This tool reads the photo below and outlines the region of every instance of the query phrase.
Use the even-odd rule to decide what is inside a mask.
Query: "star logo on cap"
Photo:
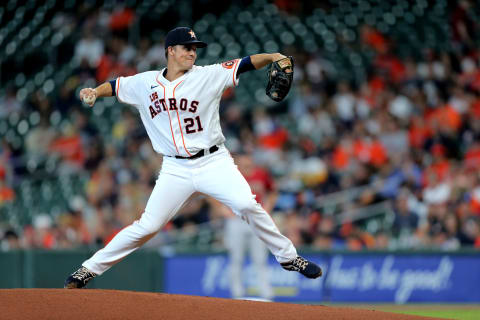
[[[194,30],[190,30],[189,33],[190,34],[192,38],[196,38],[196,36],[194,32],[192,31]]]

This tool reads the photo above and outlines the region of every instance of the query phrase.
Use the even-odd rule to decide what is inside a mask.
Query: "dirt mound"
[[[167,319],[171,320],[182,319],[217,319],[242,320],[253,319],[257,320],[308,319],[366,319],[370,320],[381,319],[421,319],[422,317],[409,316],[370,310],[278,303],[259,302],[181,295],[124,291],[88,289],[84,290],[48,289],[0,289],[0,319],[67,319],[71,320],[80,319]]]

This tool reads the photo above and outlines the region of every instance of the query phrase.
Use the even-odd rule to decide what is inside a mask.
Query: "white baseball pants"
[[[228,150],[222,145],[217,152],[193,160],[164,157],[162,168],[141,218],[122,230],[102,249],[98,251],[81,265],[99,275],[104,272],[152,238],[168,221],[172,219],[188,198],[196,191],[212,197],[226,205],[236,214],[243,217],[253,229],[254,233],[263,241],[279,263],[286,262],[296,258],[297,252],[291,241],[281,234],[271,218],[256,200],[247,182],[238,170]]]

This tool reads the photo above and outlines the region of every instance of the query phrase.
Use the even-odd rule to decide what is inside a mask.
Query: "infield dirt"
[[[245,320],[249,319],[262,320],[275,320],[292,319],[296,320],[362,319],[374,320],[379,319],[434,319],[424,317],[412,316],[344,307],[333,307],[278,303],[261,302],[204,297],[155,293],[108,290],[86,289],[69,290],[63,289],[0,289],[0,319],[66,319],[70,320],[103,319],[167,319],[171,320],[184,319],[192,319],[196,320],[213,319]]]

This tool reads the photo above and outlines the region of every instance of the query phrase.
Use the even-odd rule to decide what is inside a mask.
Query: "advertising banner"
[[[421,302],[469,302],[480,301],[480,292],[474,288],[480,284],[480,256],[468,255],[464,256],[456,255],[428,255],[424,256],[416,254],[412,255],[335,255],[330,258],[329,269],[326,273],[325,300],[339,302],[387,302],[392,303]]]
[[[229,268],[228,257],[224,255],[192,256],[186,255],[169,257],[165,261],[165,292],[171,293],[195,295],[230,298],[229,279]],[[313,280],[305,278],[296,272],[289,272],[282,269],[272,256],[270,257],[269,264],[269,270],[270,282],[273,287],[277,301],[318,301],[322,300],[322,292],[323,278]],[[258,292],[257,286],[258,282],[254,266],[247,260],[243,269],[243,280],[247,294],[247,296],[257,296]],[[323,267],[325,267],[321,256],[308,257]]]
[[[314,261],[320,265],[324,271],[324,276],[314,280],[305,278],[298,273],[283,270],[271,256],[269,262],[269,279],[275,293],[275,301],[296,302],[385,302],[390,303],[423,302],[480,302],[480,255],[416,254],[366,254],[304,255],[308,259]],[[230,298],[228,257],[224,255],[181,255],[165,258],[165,292],[172,293]],[[243,269],[243,280],[248,296],[257,296],[258,292],[257,286],[258,282],[254,266],[247,260]]]

